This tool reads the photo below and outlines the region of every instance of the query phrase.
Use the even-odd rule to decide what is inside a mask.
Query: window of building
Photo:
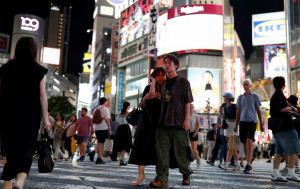
[[[131,79],[131,78],[139,76],[148,72],[148,60],[146,59],[144,59],[139,62],[129,65],[126,68],[126,80]]]
[[[148,84],[148,78],[142,78],[142,79],[127,83],[126,82],[125,89],[125,97],[133,96],[138,94],[142,94],[144,89]]]

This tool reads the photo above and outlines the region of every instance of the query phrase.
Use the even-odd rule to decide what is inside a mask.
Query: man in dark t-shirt
[[[169,54],[164,57],[164,66],[169,78],[161,86],[157,88],[156,92],[160,94],[162,102],[160,121],[159,127],[155,130],[156,154],[157,152],[156,176],[155,180],[150,183],[150,186],[155,187],[168,187],[169,163],[169,154],[171,146],[173,146],[175,158],[179,169],[183,176],[182,185],[190,185],[190,175],[193,173],[190,167],[190,162],[187,158],[188,136],[190,111],[190,105],[193,100],[189,81],[182,77],[177,75],[176,71],[179,65],[179,62],[176,56]]]
[[[276,130],[272,129],[275,141],[275,153],[273,167],[273,173],[271,176],[271,181],[283,182],[287,182],[279,173],[279,168],[281,157],[283,153],[287,155],[289,167],[286,177],[289,180],[300,182],[299,177],[295,173],[295,162],[297,154],[300,152],[300,146],[299,142],[298,135],[292,124],[289,120],[288,114],[293,111],[297,111],[297,109],[293,107],[289,107],[287,103],[286,99],[282,91],[285,87],[285,79],[282,77],[275,77],[273,80],[273,85],[276,90],[271,98],[270,105],[270,111],[271,119],[278,119],[283,120],[284,124],[282,126],[278,124],[278,129]],[[278,123],[281,121],[277,121]]]

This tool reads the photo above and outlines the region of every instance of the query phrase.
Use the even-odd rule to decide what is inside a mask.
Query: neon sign
[[[21,17],[21,28],[22,30],[31,31],[37,31],[39,28],[39,21],[36,19],[32,19],[28,17]]]

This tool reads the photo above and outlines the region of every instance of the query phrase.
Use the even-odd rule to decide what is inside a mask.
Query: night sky
[[[13,18],[15,14],[26,13],[34,14],[43,18],[48,16],[50,7],[50,3],[54,1],[66,3],[72,5],[72,12],[71,25],[69,58],[70,64],[67,71],[70,73],[76,74],[82,71],[82,63],[83,53],[86,52],[91,41],[92,34],[85,32],[93,27],[93,19],[92,17],[94,9],[94,0],[28,0],[24,1],[16,0],[1,0],[0,5],[1,9],[0,14],[0,33],[5,33],[11,35],[13,24]],[[251,35],[251,15],[254,14],[281,11],[285,10],[283,4],[284,0],[229,0],[234,8],[234,12],[235,28],[237,31],[244,47],[246,56],[247,60],[253,51]]]

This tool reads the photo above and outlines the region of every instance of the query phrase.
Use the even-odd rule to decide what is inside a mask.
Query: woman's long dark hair
[[[38,49],[36,41],[31,37],[23,37],[19,39],[16,45],[14,57],[14,59],[18,60],[34,62],[37,62],[37,53]]]
[[[64,121],[64,115],[60,112],[59,114],[61,118],[62,121]]]
[[[152,73],[151,72],[151,77],[154,77],[154,79],[157,75],[158,77],[161,72],[166,76],[167,74],[164,68],[162,67],[156,67]]]
[[[74,113],[73,115],[72,113],[71,118],[73,116],[75,116],[75,119],[74,124],[77,120],[77,117]],[[70,117],[70,122],[71,120],[71,119]]]
[[[130,107],[130,103],[126,101],[123,103],[122,111],[121,109],[121,115],[125,114],[125,113],[127,109],[129,105]]]

